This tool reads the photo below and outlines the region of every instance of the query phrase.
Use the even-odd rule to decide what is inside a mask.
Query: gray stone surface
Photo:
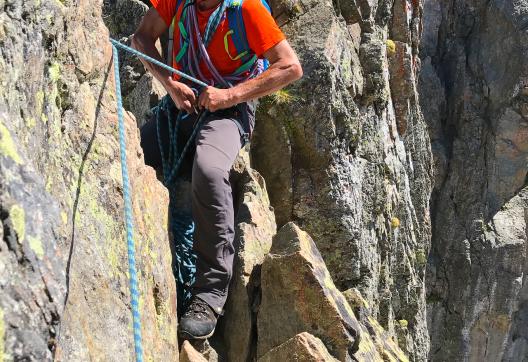
[[[304,69],[303,79],[284,90],[262,100],[251,150],[252,164],[265,178],[279,227],[292,220],[313,237],[339,290],[357,288],[371,306],[373,315],[413,360],[425,361],[428,351],[428,342],[425,312],[425,266],[430,244],[429,198],[433,182],[432,159],[428,133],[419,107],[416,86],[420,62],[417,56],[422,17],[422,4],[418,1],[359,0],[355,1],[320,1],[303,6],[301,11],[291,16],[282,27],[299,56]],[[399,319],[409,321],[406,329],[399,328]]]
[[[262,267],[262,302],[258,322],[258,343],[257,356],[261,357],[269,350],[278,346],[299,333],[306,331],[323,340],[333,356],[341,360],[350,360],[358,348],[361,337],[359,324],[344,297],[336,288],[320,254],[310,236],[292,223],[288,223],[279,230],[273,241],[273,246]]]
[[[11,361],[82,361],[91,360],[120,361],[133,359],[126,243],[124,230],[121,177],[110,44],[106,40],[109,34],[102,21],[101,1],[64,2],[60,1],[1,1],[0,21],[0,217],[2,229],[0,243],[0,359]],[[128,162],[132,188],[143,339],[146,359],[177,360],[175,288],[166,228],[166,211],[167,195],[151,170],[143,164],[135,120],[127,115]]]
[[[390,336],[372,316],[360,312],[361,324],[357,319],[351,305],[357,308],[357,304],[351,303],[350,293],[342,293],[338,291],[313,240],[293,223],[288,223],[279,230],[273,241],[272,249],[262,265],[262,302],[258,311],[258,335],[257,356],[259,361],[281,360],[356,361],[410,361]],[[368,304],[357,292],[358,298],[363,306]]]
[[[434,361],[456,360],[461,361],[523,361],[528,359],[527,289],[526,285],[527,265],[526,200],[528,145],[528,66],[525,60],[528,53],[528,38],[525,30],[528,17],[528,2],[496,0],[487,1],[445,2],[427,0],[424,4],[424,33],[421,56],[423,65],[420,80],[421,103],[429,128],[435,162],[436,174],[432,204],[433,237],[427,277],[428,315],[431,344],[430,359]]]

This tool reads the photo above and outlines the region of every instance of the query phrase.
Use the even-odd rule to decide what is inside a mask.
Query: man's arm
[[[264,57],[270,62],[270,67],[264,72],[258,76],[229,89],[220,89],[212,87],[208,87],[204,89],[199,98],[199,105],[211,111],[228,108],[240,103],[270,94],[286,86],[296,80],[302,77],[303,73],[302,68],[295,53],[286,40],[283,40],[273,47],[264,53]]]
[[[161,56],[155,46],[157,39],[166,31],[168,27],[163,19],[158,13],[155,8],[151,8],[144,16],[138,28],[132,38],[131,44],[133,48],[163,63]],[[193,106],[196,102],[196,98],[194,92],[189,87],[182,83],[173,80],[169,71],[157,66],[140,57],[141,62],[152,75],[160,81],[171,97],[179,109],[183,109],[189,113],[193,111]]]

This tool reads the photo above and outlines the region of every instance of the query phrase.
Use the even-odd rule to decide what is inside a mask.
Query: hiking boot
[[[179,330],[180,338],[185,339],[207,339],[213,335],[217,321],[217,316],[211,307],[204,301],[197,297],[193,297],[192,301],[186,311],[181,318],[178,328]]]

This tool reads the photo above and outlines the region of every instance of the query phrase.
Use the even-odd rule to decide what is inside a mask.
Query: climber
[[[158,60],[162,59],[155,45],[159,37],[169,29],[169,64],[211,85],[201,89],[157,66],[142,60],[148,71],[162,83],[175,106],[175,112],[185,112],[178,135],[178,144],[190,137],[197,115],[206,110],[207,117],[196,135],[193,152],[186,156],[181,172],[191,174],[192,190],[192,214],[195,224],[193,248],[196,254],[196,279],[191,289],[192,299],[180,319],[179,332],[181,337],[187,339],[204,339],[213,335],[218,316],[222,315],[232,273],[234,254],[234,214],[229,172],[240,149],[248,140],[254,125],[255,100],[278,90],[303,76],[299,60],[271,15],[264,0],[152,0],[153,7],[146,13],[132,39],[132,47]],[[162,149],[168,149],[167,122],[161,123],[159,133],[153,119],[141,128],[141,142],[147,164],[155,168],[161,167],[161,151],[157,141],[162,142]],[[262,63],[267,61],[269,65],[265,71]]]

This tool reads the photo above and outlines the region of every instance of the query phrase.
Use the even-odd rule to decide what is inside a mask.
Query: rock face
[[[274,13],[300,58],[306,75],[300,82],[261,101],[251,152],[251,170],[248,158],[234,166],[233,177],[237,199],[237,255],[226,313],[210,343],[183,346],[182,360],[237,361],[313,360],[520,361],[528,359],[528,183],[528,77],[527,0],[476,0],[444,2],[431,0],[271,0]],[[113,76],[107,26],[112,36],[126,42],[149,7],[142,0],[57,1],[0,0],[0,347],[0,360],[119,361],[132,359],[133,350]],[[132,182],[145,360],[179,360],[176,332],[176,296],[167,231],[167,193],[143,162],[137,129],[164,92],[135,58],[121,53],[127,130],[129,170]],[[432,213],[429,219],[429,201],[432,192]]]
[[[123,102],[124,107],[134,115],[139,126],[143,125],[151,115],[150,111],[152,107],[156,106],[166,92],[160,82],[155,79],[150,73],[146,73],[142,64],[137,57],[121,51],[120,72],[122,84]],[[116,39],[129,44],[130,37],[138,27],[142,18],[148,10],[150,4],[150,0],[105,0],[103,6],[103,18],[112,38]],[[158,49],[163,50],[162,46],[158,43]]]
[[[425,360],[428,352],[428,342],[425,309],[424,273],[430,242],[429,197],[432,186],[432,160],[427,130],[419,108],[417,92],[418,48],[421,33],[422,5],[420,1],[395,0],[343,1],[300,1],[292,2],[272,2],[275,14],[279,14],[289,41],[298,53],[304,69],[303,80],[261,101],[251,154],[253,166],[265,177],[279,227],[292,219],[313,237],[340,291],[357,288],[372,307],[372,314],[390,334],[402,342],[400,346],[415,360]],[[407,329],[399,328],[399,319],[408,321]]]
[[[127,263],[114,89],[110,47],[106,40],[108,33],[101,19],[102,2],[22,1],[2,1],[0,17],[0,95],[0,236],[0,359],[38,361],[130,360],[133,356]],[[132,186],[136,244],[145,359],[172,360],[178,357],[176,334],[175,291],[167,233],[166,193],[156,179],[154,172],[143,165],[134,118],[127,115],[128,163]]]
[[[423,67],[420,80],[421,103],[429,126],[435,161],[436,176],[432,202],[432,219],[434,232],[428,266],[428,316],[431,339],[430,359],[434,361],[456,360],[487,361],[522,361],[528,358],[527,224],[528,92],[528,66],[525,60],[528,53],[528,37],[525,30],[528,17],[528,2],[495,0],[488,1],[446,2],[427,0],[424,5],[425,21],[421,55]]]

